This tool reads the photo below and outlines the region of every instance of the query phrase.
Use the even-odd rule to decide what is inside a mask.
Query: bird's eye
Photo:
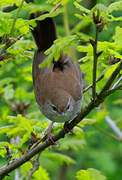
[[[56,106],[52,105],[52,109],[55,111],[57,111],[57,110]]]
[[[67,110],[69,110],[70,106],[69,104],[66,109]]]

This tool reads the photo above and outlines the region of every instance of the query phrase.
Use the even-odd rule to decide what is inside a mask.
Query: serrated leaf
[[[110,4],[108,8],[109,13],[113,13],[112,12],[117,10],[121,11],[122,9],[122,1],[118,1],[120,2],[115,2]]]
[[[89,119],[91,118],[87,119],[89,118],[84,118],[78,125],[78,126],[83,127],[87,124],[90,125],[94,124],[95,122],[96,124],[96,119]]]
[[[117,26],[115,31],[115,35],[113,37],[114,40],[117,45],[122,46],[122,28],[118,26]]]
[[[106,180],[106,177],[105,176],[101,174],[101,172],[97,170],[92,168],[88,168],[88,173],[89,171],[93,180]]]
[[[86,170],[81,170],[77,172],[76,176],[77,180],[94,180],[91,176],[90,172],[89,172]]]
[[[38,167],[40,168],[36,171],[35,172],[33,175],[33,178],[37,179],[35,180],[41,180],[39,179],[46,180],[50,180],[48,172],[45,170],[47,169],[45,169],[41,166]]]
[[[118,65],[118,63],[114,65],[113,65],[108,68],[107,69],[105,73],[104,77],[108,79],[109,76],[110,78],[110,76],[114,70],[115,70]]]
[[[66,137],[63,141],[63,138],[60,142],[60,146],[59,149],[64,150],[71,150],[75,151],[82,150],[84,147],[86,143],[85,140],[81,139],[73,138],[67,138],[66,140]]]
[[[33,25],[33,22],[37,21],[35,20],[40,20],[41,21],[49,17],[52,18],[50,17],[54,17],[61,13],[62,13],[62,9],[58,9],[52,13],[47,13],[40,16],[34,19],[32,19],[26,22],[30,25]]]
[[[77,38],[77,37],[76,35],[72,35],[70,36],[69,36],[55,40],[53,45],[47,50],[45,52],[46,55],[48,55],[45,60],[45,61],[38,66],[41,68],[43,68],[47,66],[50,67],[50,66],[52,62],[53,58],[57,61],[59,58],[60,54],[62,51],[66,51],[69,47],[69,46],[75,42]]]
[[[55,160],[62,164],[63,163],[65,162],[67,164],[75,164],[75,160],[74,160],[70,157],[67,155],[61,153],[53,152],[46,152],[48,153],[44,152],[42,155],[42,157],[51,158],[49,159]]]
[[[73,4],[75,5],[75,7],[81,11],[89,14],[90,12],[91,11],[81,5],[75,1]]]
[[[86,170],[81,170],[77,172],[76,176],[77,180],[106,180],[106,177],[101,174],[101,172],[95,169],[91,168],[90,168]]]

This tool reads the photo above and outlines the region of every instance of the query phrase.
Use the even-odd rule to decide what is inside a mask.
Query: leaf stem
[[[14,18],[12,26],[10,33],[11,37],[13,35],[16,22],[17,19],[20,11],[23,5],[24,1],[25,0],[22,0],[20,5],[18,9],[17,8],[17,12]]]

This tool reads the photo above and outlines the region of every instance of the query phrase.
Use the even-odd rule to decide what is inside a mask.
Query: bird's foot
[[[73,129],[71,129],[68,127],[69,123],[67,120],[64,124],[64,129],[65,133],[71,132],[69,133],[73,134]]]
[[[47,129],[48,132],[47,133],[43,138],[42,141],[45,141],[47,138],[51,143],[52,145],[56,145],[56,142],[54,141],[52,133],[51,133],[53,129],[53,122],[51,122]]]

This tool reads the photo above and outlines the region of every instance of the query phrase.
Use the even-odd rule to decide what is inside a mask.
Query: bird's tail
[[[54,22],[52,18],[47,18],[41,21],[39,20],[36,21],[37,26],[31,29],[32,34],[34,38],[36,44],[39,51],[44,51],[48,49],[53,43],[53,41],[57,39],[56,31],[56,27]],[[31,15],[30,13],[29,19],[33,19],[39,16],[41,14],[39,13],[32,13]],[[44,12],[43,14],[45,14]]]

